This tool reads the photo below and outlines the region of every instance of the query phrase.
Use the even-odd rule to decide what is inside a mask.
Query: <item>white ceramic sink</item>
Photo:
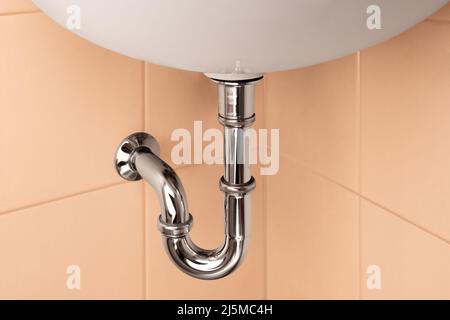
[[[34,0],[35,4],[61,25],[66,26],[68,19],[77,12],[69,9],[74,5],[80,9],[81,27],[72,31],[99,45],[128,56],[158,64],[189,70],[212,73],[230,73],[235,71],[245,73],[259,73],[297,68],[333,59],[379,43],[404,31],[418,23],[446,4],[448,0],[175,0]],[[367,26],[367,19],[372,15],[366,11],[373,3],[381,8],[381,29],[370,30]]]

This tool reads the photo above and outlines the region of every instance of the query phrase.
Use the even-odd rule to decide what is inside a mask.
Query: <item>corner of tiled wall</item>
[[[450,263],[450,240],[449,195],[450,185],[448,127],[450,96],[450,5],[446,7],[426,21],[397,37],[360,53],[305,69],[268,75],[266,85],[267,126],[281,128],[281,169],[279,175],[267,179],[268,298],[361,298],[365,299],[450,298],[450,278],[447,273]],[[369,285],[374,267],[381,272],[380,288]]]
[[[361,195],[362,199],[361,216],[361,265],[377,264],[381,266],[384,274],[384,289],[377,291],[362,287],[362,298],[450,298],[450,278],[446,271],[450,265],[450,214],[449,207],[450,173],[448,165],[450,158],[448,138],[450,131],[448,123],[450,98],[450,16],[450,5],[414,28],[391,40],[361,53]]]

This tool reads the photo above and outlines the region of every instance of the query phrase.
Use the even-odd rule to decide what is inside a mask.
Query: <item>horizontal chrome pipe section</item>
[[[173,169],[159,157],[159,145],[153,137],[145,133],[137,133],[130,136],[123,141],[118,149],[116,157],[116,167],[118,172],[124,179],[131,180],[145,179],[154,189],[158,197],[162,211],[158,223],[158,227],[161,232],[165,249],[172,261],[184,272],[193,277],[206,280],[217,279],[227,276],[241,264],[246,253],[250,236],[250,222],[251,204],[250,193],[255,187],[255,181],[251,174],[248,158],[249,154],[246,130],[255,121],[254,104],[254,84],[263,77],[259,76],[251,79],[242,79],[238,81],[222,80],[214,78],[212,80],[218,83],[219,93],[219,121],[224,127],[224,154],[225,172],[219,183],[220,189],[225,195],[224,205],[225,217],[225,238],[223,244],[217,248],[210,250],[201,248],[194,244],[189,235],[193,222],[193,218],[189,212],[186,194],[180,179]]]

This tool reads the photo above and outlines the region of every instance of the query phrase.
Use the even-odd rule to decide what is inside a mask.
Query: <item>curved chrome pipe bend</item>
[[[222,247],[214,250],[204,250],[193,244],[188,234],[184,237],[180,238],[173,238],[167,237],[163,239],[163,245],[174,263],[184,272],[189,275],[200,279],[209,280],[218,279],[226,276],[235,270],[241,263],[246,253],[248,240],[246,238],[238,239],[232,239],[226,238],[225,242]]]
[[[224,208],[225,214],[225,239],[221,246],[212,250],[203,249],[194,244],[189,235],[193,220],[188,209],[187,198],[181,181],[176,173],[169,165],[159,158],[159,145],[153,137],[144,133],[136,133],[125,139],[119,147],[116,156],[116,169],[123,178],[129,180],[138,180],[142,178],[148,182],[155,190],[159,200],[162,212],[159,218],[158,225],[163,237],[163,243],[166,251],[174,263],[183,271],[192,277],[209,280],[221,278],[229,274],[239,266],[245,257],[250,237],[250,218],[251,206],[250,193],[255,187],[255,179],[251,176],[248,158],[246,129],[255,121],[253,102],[254,94],[254,83],[262,77],[231,82],[214,79],[219,85],[219,122],[224,125],[224,154],[225,172],[220,181],[220,188],[225,194]]]
[[[183,271],[191,276],[202,279],[216,279],[221,278],[229,274],[237,268],[241,263],[246,255],[250,238],[250,208],[248,207],[250,203],[249,194],[244,195],[226,195],[225,204],[225,239],[222,246],[213,250],[207,250],[200,248],[191,241],[189,234],[178,237],[165,236],[163,240],[165,249],[176,265]],[[249,191],[255,187],[254,181],[247,186]],[[162,229],[166,226],[160,223],[160,228]]]
[[[217,279],[226,276],[239,266],[243,259],[247,250],[250,231],[250,197],[249,193],[255,188],[255,182],[253,178],[247,184],[239,186],[229,186],[222,177],[220,187],[225,194],[225,239],[222,246],[213,250],[203,249],[194,244],[189,235],[193,220],[188,211],[187,199],[181,181],[173,169],[156,155],[148,149],[142,148],[134,152],[132,160],[137,172],[145,180],[155,189],[163,212],[159,218],[158,225],[163,237],[163,244],[167,253],[176,265],[183,271],[191,276],[201,279]]]

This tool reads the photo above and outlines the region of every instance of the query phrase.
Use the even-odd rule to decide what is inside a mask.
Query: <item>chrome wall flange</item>
[[[124,179],[130,181],[137,181],[142,179],[142,178],[136,169],[134,163],[134,158],[136,151],[141,150],[147,150],[158,156],[160,155],[160,148],[159,144],[156,139],[152,136],[144,132],[138,132],[130,135],[122,141],[116,151],[115,162],[115,167],[118,174]]]
[[[183,185],[175,171],[159,157],[159,144],[152,136],[141,132],[129,136],[120,144],[116,154],[116,169],[120,176],[129,181],[135,181],[142,178],[152,186],[156,193],[160,204],[161,212],[158,221],[158,228],[162,235],[163,245],[168,255],[177,267],[187,274],[198,279],[209,280],[222,278],[234,271],[242,262],[247,252],[250,236],[250,221],[251,193],[256,187],[255,179],[251,175],[250,166],[245,149],[246,141],[246,131],[255,122],[254,101],[255,85],[263,76],[259,74],[251,75],[233,75],[207,74],[209,78],[218,84],[218,120],[224,127],[224,173],[219,182],[219,187],[225,197],[224,204],[225,238],[222,245],[213,250],[203,249],[192,242],[189,233],[193,224],[193,218],[189,211],[187,199]]]

